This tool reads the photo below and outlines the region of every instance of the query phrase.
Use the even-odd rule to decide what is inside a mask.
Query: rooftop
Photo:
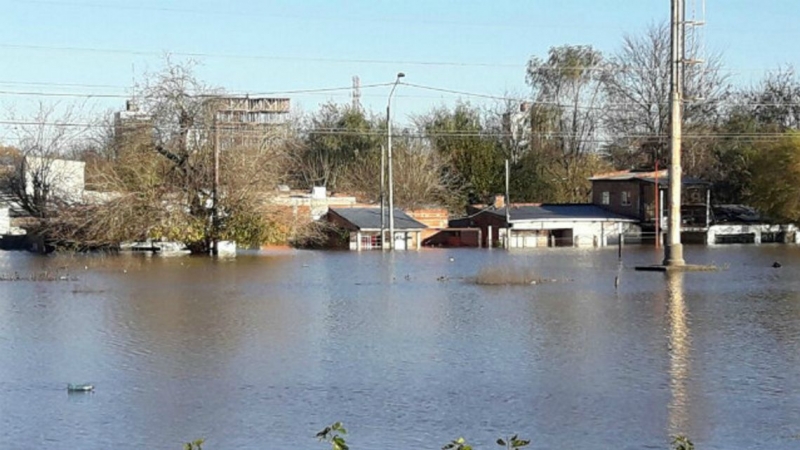
[[[593,204],[544,204],[536,206],[528,205],[522,206],[512,205],[509,212],[511,222],[522,221],[569,220],[594,221],[601,220],[634,222],[635,219],[614,213]],[[506,208],[498,208],[500,209],[486,210],[490,213],[505,218],[506,212]]]
[[[330,211],[338,215],[358,228],[362,230],[381,230],[381,209],[376,207],[353,207],[351,208],[330,208]],[[394,218],[394,228],[397,230],[420,229],[428,228],[427,226],[414,219],[401,210],[395,209],[393,214]],[[388,228],[389,217],[387,209],[384,215],[384,226]]]

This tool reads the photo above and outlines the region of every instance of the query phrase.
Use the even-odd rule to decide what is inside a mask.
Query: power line
[[[281,14],[268,13],[264,18],[286,20],[340,22],[379,22],[421,25],[439,26],[443,25],[465,27],[514,28],[527,28],[534,27],[540,29],[544,28],[553,29],[578,28],[583,29],[587,28],[586,24],[576,25],[548,22],[532,23],[528,21],[520,23],[514,23],[506,21],[501,23],[477,22],[432,19],[428,16],[413,17],[409,16],[375,17],[353,16],[340,17]],[[114,4],[91,2],[57,1],[46,0],[26,0],[22,3],[26,5],[40,5],[82,8],[111,9],[141,11],[150,11],[183,14],[242,16],[252,17],[260,12],[242,8],[228,9],[198,9],[140,5],[142,4]],[[618,29],[617,24],[608,24],[604,26],[590,26],[594,29]]]
[[[167,52],[160,51],[87,47],[53,46],[0,43],[0,48],[40,51],[53,51],[116,54],[125,54],[143,56],[162,56],[166,54],[190,58],[212,58],[235,59],[264,60],[300,62],[315,62],[345,64],[357,64],[423,66],[468,67],[497,68],[503,67],[519,69],[522,64],[513,64],[478,62],[473,63],[452,61],[393,60],[332,58],[318,57],[308,57],[273,55],[253,55],[171,51]]]
[[[407,127],[394,135],[400,137],[419,138],[466,137],[481,137],[485,138],[508,137],[513,137],[514,133],[493,130],[485,131],[464,131],[458,130],[420,131]],[[290,129],[298,135],[318,134],[323,135],[351,135],[385,137],[387,132],[381,129],[367,130],[353,130],[344,128],[328,127],[316,128],[296,127]],[[766,138],[783,138],[787,134],[780,132],[745,132],[739,133],[723,132],[694,133],[690,132],[683,135],[688,139],[696,139],[741,138],[759,140]],[[108,128],[108,124],[83,122],[46,122],[11,120],[1,120],[0,125],[31,127],[71,127],[89,129],[103,129]],[[588,143],[617,142],[623,139],[651,139],[655,138],[668,139],[668,134],[628,133],[611,137],[598,137],[580,140]],[[234,125],[221,125],[217,129],[228,131],[240,136],[261,136],[270,137],[266,131],[254,129],[242,129]],[[573,133],[559,132],[528,132],[525,137],[532,138],[557,139],[574,137]],[[282,125],[278,125],[273,130],[280,129]],[[213,131],[214,127],[209,127],[208,132]],[[290,136],[283,139],[291,139]]]

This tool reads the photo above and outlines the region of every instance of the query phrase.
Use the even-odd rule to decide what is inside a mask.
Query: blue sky
[[[531,55],[544,56],[550,47],[567,44],[589,44],[604,52],[614,52],[625,34],[639,34],[649,24],[668,20],[670,0],[471,0],[337,1],[305,0],[221,1],[89,0],[0,0],[0,107],[16,109],[22,115],[36,102],[71,102],[81,98],[36,95],[32,93],[104,94],[111,97],[90,99],[96,110],[117,109],[124,105],[124,98],[113,97],[128,95],[133,80],[162,67],[164,53],[174,53],[176,60],[184,60],[189,53],[198,55],[197,75],[208,83],[236,93],[280,93],[288,91],[351,86],[353,75],[359,75],[362,85],[391,82],[398,71],[407,73],[407,82],[466,92],[501,96],[507,92],[523,96],[528,90],[524,82],[525,64]],[[710,50],[723,52],[726,66],[736,83],[750,83],[782,64],[800,65],[800,52],[794,49],[800,37],[800,0],[706,0],[704,44]],[[396,120],[403,122],[436,106],[453,104],[458,95],[400,86],[395,97]],[[329,100],[348,102],[349,90],[319,94],[291,94],[293,106],[308,111]],[[376,112],[384,110],[389,87],[362,89],[362,104]],[[461,95],[478,105],[488,100]]]

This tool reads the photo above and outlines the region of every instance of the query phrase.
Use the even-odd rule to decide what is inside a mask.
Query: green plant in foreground
[[[341,422],[335,422],[317,433],[316,436],[320,441],[325,441],[331,444],[333,450],[349,450],[349,447],[342,436],[347,433]]]
[[[472,446],[468,445],[463,437],[454,440],[442,447],[442,450],[472,450]]]
[[[530,440],[518,439],[518,435],[516,434],[506,439],[498,438],[496,442],[498,445],[503,447],[509,450],[517,450],[530,444]]]
[[[202,444],[204,443],[204,439],[201,438],[194,441],[185,443],[184,446],[184,450],[202,450]]]
[[[683,435],[678,435],[673,438],[672,445],[674,446],[674,450],[694,450],[694,445],[692,441]]]

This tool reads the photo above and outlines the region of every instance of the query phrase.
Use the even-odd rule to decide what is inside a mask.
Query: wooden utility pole
[[[219,132],[219,126],[215,111],[214,124],[214,174],[212,198],[213,200],[212,219],[211,230],[212,235],[211,250],[212,255],[218,255],[219,247],[219,174],[220,170],[219,163],[219,145],[220,141]]]
[[[681,266],[685,265],[681,240],[681,189],[682,185],[681,150],[683,86],[684,32],[684,14],[685,0],[671,0],[671,94],[670,111],[671,115],[670,132],[669,194],[668,199],[668,231],[663,264],[667,266]]]
[[[509,161],[507,158],[505,161],[505,197],[504,201],[505,205],[506,227],[506,236],[505,249],[511,249],[511,241],[510,243],[511,235],[510,208],[511,207],[509,194],[510,192],[509,185],[510,187],[510,168]]]

